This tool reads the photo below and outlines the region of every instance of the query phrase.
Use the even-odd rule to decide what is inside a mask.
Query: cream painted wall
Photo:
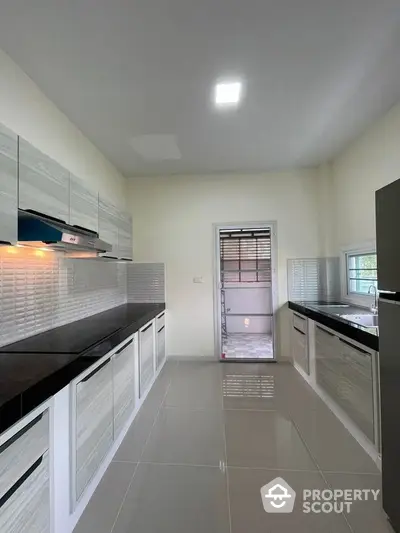
[[[279,303],[282,309],[279,314],[279,341],[281,357],[289,357],[289,342],[288,313],[284,305],[287,300],[287,259],[298,257],[316,257],[319,251],[317,209],[318,190],[317,185],[318,175],[316,171],[305,171],[278,173],[254,176],[220,176],[168,177],[132,179],[129,186],[129,200],[133,218],[134,240],[134,256],[136,261],[161,261],[166,263],[167,304],[169,311],[169,323],[167,349],[169,355],[192,356],[201,355],[214,356],[213,294],[213,223],[225,223],[267,221],[277,220]],[[204,276],[204,284],[193,284],[194,276]]]
[[[332,204],[334,225],[333,236],[334,247],[337,251],[346,246],[350,246],[375,239],[375,191],[400,177],[400,103],[395,106],[381,119],[373,125],[360,137],[347,148],[332,164],[332,176],[333,198]]]
[[[86,181],[121,208],[125,209],[126,180],[102,154],[68,119],[39,89],[33,82],[5,53],[0,50],[0,122],[5,125],[75,174]]]

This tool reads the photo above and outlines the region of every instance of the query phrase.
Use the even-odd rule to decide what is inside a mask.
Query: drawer
[[[301,316],[294,313],[293,314],[293,327],[302,332],[306,334],[307,334],[307,319],[302,317]]]
[[[47,452],[37,460],[24,474],[17,484],[11,488],[0,508],[0,529],[1,533],[50,533],[50,493],[49,470],[49,461],[48,452]]]
[[[75,496],[78,500],[84,489],[96,472],[108,450],[112,446],[113,436],[113,384],[111,359],[108,359],[82,380],[76,384],[76,477],[76,492]]]
[[[0,500],[14,484],[49,448],[49,412],[46,410],[16,434],[0,446]]]
[[[157,317],[156,322],[156,331],[158,332],[161,328],[165,326],[165,313],[164,313],[159,317]]]
[[[135,404],[135,369],[134,348],[133,339],[127,343],[117,352],[113,355],[113,373],[114,385],[113,389],[114,401],[114,437],[118,436],[120,432],[124,427],[127,421],[133,412]]]
[[[157,368],[159,368],[163,362],[165,358],[166,353],[165,350],[165,326],[164,326],[158,331],[157,336]]]

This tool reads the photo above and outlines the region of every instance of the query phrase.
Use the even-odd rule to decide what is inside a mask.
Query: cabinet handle
[[[295,326],[292,327],[295,329],[295,330],[303,335],[307,335],[306,334]]]
[[[151,322],[146,328],[141,331],[141,333],[143,333],[147,331],[152,325]]]
[[[156,318],[159,319],[160,319],[164,317],[165,316],[165,312],[164,312],[158,317]]]
[[[81,384],[83,382],[86,382],[97,373],[101,370],[108,364],[110,363],[111,359],[109,359],[103,363],[94,370],[84,378],[81,380]]]
[[[316,326],[318,330],[319,330],[328,335],[332,337],[335,337],[336,335],[318,326]]]
[[[133,339],[132,339],[128,342],[122,347],[117,351],[116,351],[114,355],[118,355],[119,354],[123,351],[131,344],[133,343]]]
[[[358,352],[359,352],[364,355],[371,356],[371,354],[367,351],[363,350],[349,342],[344,340],[340,338],[340,341],[345,344],[347,345]]]
[[[11,242],[7,241],[4,241],[0,240],[0,244],[3,245],[12,246]]]
[[[19,488],[32,474],[35,470],[39,467],[43,460],[43,455],[30,467],[12,487],[0,498],[0,510],[12,496]]]
[[[118,260],[119,259],[115,256],[106,255],[105,257],[104,255],[105,258],[114,260]]]
[[[0,447],[0,454],[4,451],[35,425],[42,419],[43,415],[43,413],[37,417],[29,423],[6,442],[1,446]]]
[[[306,320],[306,318],[302,316],[297,314],[298,313],[294,313],[294,317],[295,316],[300,319],[304,321]]]
[[[165,325],[161,327],[158,331],[159,334],[165,327]]]

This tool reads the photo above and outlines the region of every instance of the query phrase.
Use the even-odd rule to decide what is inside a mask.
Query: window
[[[357,295],[368,295],[370,286],[372,285],[377,288],[377,257],[375,252],[370,252],[366,253],[346,253],[347,267],[347,293],[350,295],[354,294]]]

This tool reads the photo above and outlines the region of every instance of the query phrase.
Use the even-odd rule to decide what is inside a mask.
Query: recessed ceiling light
[[[229,82],[223,82],[215,84],[214,95],[214,102],[217,107],[237,106],[240,102],[242,98],[243,86],[241,81],[231,81]]]

